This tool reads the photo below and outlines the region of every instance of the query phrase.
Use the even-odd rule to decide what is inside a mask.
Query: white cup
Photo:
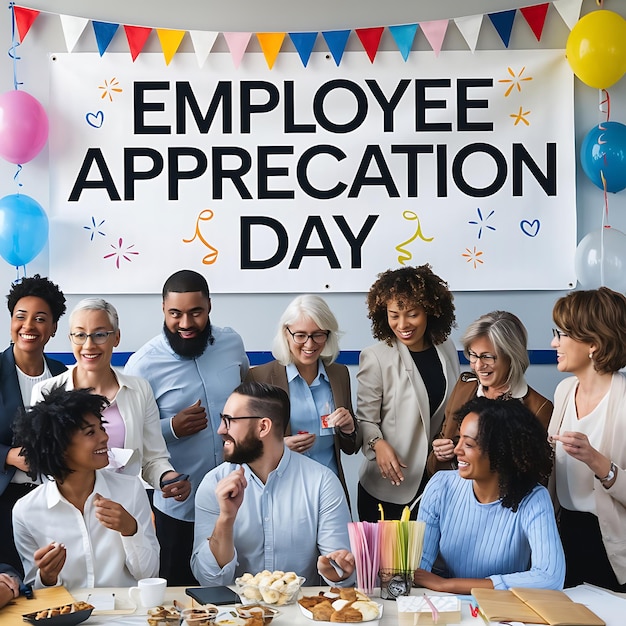
[[[129,597],[136,605],[140,605],[146,608],[162,605],[165,599],[165,595],[167,584],[166,578],[146,578],[138,581],[137,586],[129,589]]]

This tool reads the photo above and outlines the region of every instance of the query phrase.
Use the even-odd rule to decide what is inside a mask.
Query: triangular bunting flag
[[[77,17],[65,15],[60,15],[60,19],[66,45],[68,52],[72,52],[89,21],[87,18]]]
[[[580,18],[580,14],[583,0],[554,0],[553,5],[570,30],[573,28]]]
[[[318,32],[297,32],[288,34],[300,57],[304,67],[306,67],[310,58],[317,36]]]
[[[515,9],[493,13],[489,13],[488,15],[492,23],[506,48],[508,48],[516,11]]]
[[[141,52],[153,28],[145,27],[124,25],[124,28],[130,51],[133,62],[135,61],[137,57]]]
[[[269,69],[271,70],[277,57],[285,37],[285,32],[280,33],[257,33],[256,35],[267,64]]]
[[[189,31],[189,32],[194,48],[199,67],[203,66],[211,51],[218,35],[218,31]]]
[[[119,24],[115,24],[106,22],[102,22],[93,20],[92,24],[100,56],[103,56],[118,28]]]
[[[336,31],[324,31],[322,34],[337,66],[339,66],[351,31],[349,30],[338,30]]]
[[[421,29],[432,48],[435,53],[435,56],[438,56],[441,50],[442,45],[448,26],[448,20],[446,19],[420,23]]]
[[[158,28],[156,30],[164,56],[166,65],[170,65],[169,64],[177,51],[185,35],[185,30],[164,29]]]
[[[223,34],[232,57],[235,67],[238,68],[240,64],[252,34],[251,32],[225,32]]]
[[[418,26],[418,24],[407,24],[405,25],[399,25],[389,26],[389,30],[391,33],[398,48],[402,55],[404,60],[407,61],[409,54],[411,50]]]
[[[23,42],[32,25],[37,18],[40,12],[36,10],[15,6],[13,6],[14,17],[18,32],[20,42]]]
[[[549,3],[520,8],[520,11],[536,37],[537,41],[540,41],[547,14]]]
[[[472,52],[475,52],[479,35],[479,34],[483,19],[483,14],[456,18],[454,18],[454,21],[461,34]]]
[[[384,27],[361,28],[354,29],[365,50],[372,64],[373,63],[377,52],[384,29]]]

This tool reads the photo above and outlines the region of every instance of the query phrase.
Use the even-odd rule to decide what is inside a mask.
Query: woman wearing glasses
[[[574,374],[558,384],[555,394],[555,407],[548,431],[555,448],[555,462],[551,482],[560,505],[559,526],[566,558],[566,588],[586,582],[621,592],[626,591],[626,473],[626,377],[618,371],[626,365],[626,297],[602,286],[597,290],[574,291],[556,301],[552,316],[557,327],[551,344],[556,350],[558,371]]]
[[[456,349],[449,337],[455,319],[453,297],[446,283],[432,271],[429,265],[384,271],[370,289],[367,302],[374,337],[380,341],[361,352],[358,375],[357,417],[362,436],[365,459],[360,470],[358,490],[358,510],[361,521],[375,522],[380,516],[379,505],[383,506],[385,519],[399,519],[405,505],[411,504],[422,491],[426,481],[425,467],[433,436],[440,430],[444,415],[444,410],[454,382],[460,373]]]
[[[307,294],[296,297],[288,306],[280,318],[277,334],[274,339],[272,352],[276,361],[250,369],[247,380],[269,383],[281,387],[289,393],[291,409],[289,424],[285,437],[285,443],[292,451],[304,454],[330,468],[338,475],[347,493],[341,462],[341,451],[350,454],[356,453],[356,423],[353,416],[349,373],[347,367],[334,362],[339,353],[338,332],[338,322],[325,301],[320,296]]]
[[[459,434],[459,426],[454,417],[458,410],[472,398],[483,396],[490,399],[518,399],[535,415],[546,430],[552,413],[552,403],[529,386],[523,377],[529,365],[527,346],[527,331],[519,318],[510,312],[494,311],[477,318],[466,330],[461,341],[472,371],[462,373],[453,390],[445,410],[445,418],[439,437],[433,441],[433,450],[429,456],[427,467],[430,474],[442,469],[456,469],[456,459],[454,450]]]
[[[70,315],[70,337],[76,364],[67,371],[36,386],[32,396],[32,404],[41,400],[44,392],[48,392],[55,387],[63,387],[67,390],[85,388],[108,399],[111,404],[103,412],[104,423],[109,439],[109,449],[115,448],[133,452],[128,460],[122,451],[111,457],[111,468],[138,475],[140,467],[143,479],[155,489],[161,489],[166,497],[174,497],[182,501],[190,494],[190,483],[185,479],[162,486],[164,482],[174,480],[178,475],[169,462],[169,456],[161,430],[159,411],[150,386],[144,379],[116,372],[111,365],[112,351],[120,342],[119,318],[116,310],[111,304],[100,298],[88,298],[80,301]]]

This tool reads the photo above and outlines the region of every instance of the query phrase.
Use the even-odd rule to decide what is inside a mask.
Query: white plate
[[[313,621],[317,624],[332,624],[336,626],[336,622],[314,620],[312,612],[305,608],[299,603],[297,603],[303,615],[307,618]],[[379,609],[378,617],[373,620],[370,620],[366,622],[351,622],[354,623],[367,623],[373,626],[380,620],[383,614],[383,605],[376,603]],[[332,601],[332,597],[328,599]]]

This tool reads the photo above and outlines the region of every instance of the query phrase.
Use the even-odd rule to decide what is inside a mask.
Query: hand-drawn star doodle
[[[105,223],[105,219],[96,224],[94,217],[92,215],[91,220],[92,224],[83,226],[84,229],[90,231],[90,241],[93,241],[96,234],[103,236],[106,236],[106,234],[98,229]]]
[[[483,218],[483,216],[480,208],[477,208],[478,222],[473,220],[468,222],[470,224],[477,225],[479,226],[478,235],[478,239],[480,239],[484,228],[494,231],[496,230],[496,228],[486,223],[489,219],[495,212],[495,210],[491,210],[487,216]]]
[[[108,97],[110,101],[113,101],[113,93],[122,93],[123,91],[119,86],[119,81],[114,76],[110,81],[104,80],[104,85],[100,85],[98,88],[102,91],[101,99],[104,99]]]
[[[520,106],[517,114],[508,115],[514,119],[514,126],[517,126],[519,122],[523,122],[526,126],[530,126],[530,122],[524,117],[530,114],[530,110],[528,111],[523,111],[522,107]]]
[[[510,84],[505,92],[504,96],[508,97],[513,89],[517,88],[518,92],[521,92],[521,82],[530,81],[534,79],[530,76],[526,77],[521,77],[526,69],[524,65],[517,75],[511,67],[508,67],[507,70],[510,75],[513,79],[501,79],[497,82],[504,83],[510,83]]]
[[[478,258],[483,255],[483,251],[477,251],[476,246],[474,246],[472,251],[468,248],[466,248],[466,252],[461,255],[466,258],[468,263],[473,263],[474,269],[476,269],[478,264],[482,264],[484,263],[483,259]]]
[[[139,255],[139,252],[131,251],[134,246],[134,244],[127,246],[124,250],[123,245],[123,240],[120,236],[117,247],[113,244],[109,245],[116,250],[112,253],[108,254],[103,257],[105,259],[111,258],[115,258],[116,266],[118,270],[120,267],[120,259],[122,258],[129,262],[133,260],[126,255]]]

